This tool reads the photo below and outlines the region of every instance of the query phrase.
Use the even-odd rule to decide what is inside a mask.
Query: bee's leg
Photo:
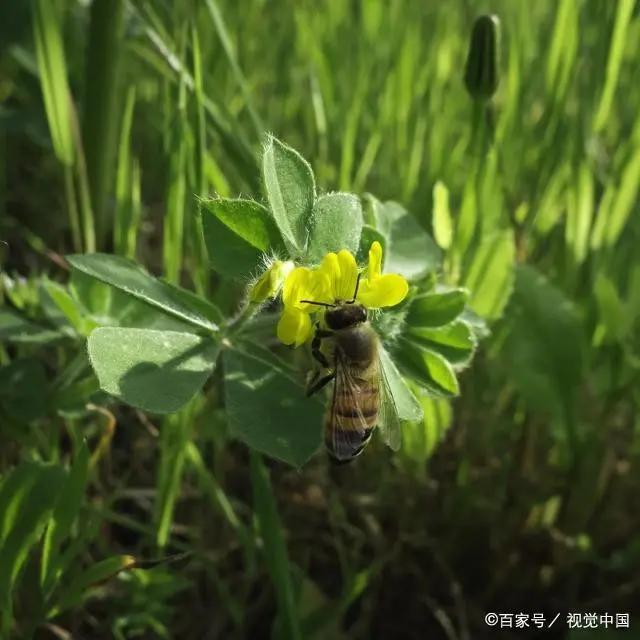
[[[322,330],[317,328],[311,345],[312,357],[323,367],[327,369],[330,368],[330,364],[326,356],[320,351],[321,347],[322,339],[331,336],[332,332]]]
[[[319,379],[319,375],[317,375],[307,384],[306,395],[308,397],[310,397],[319,391],[331,381],[335,378],[335,372],[332,372]]]
[[[312,356],[324,369],[331,369],[331,365],[327,357],[321,350],[322,340],[331,336],[334,332],[321,329],[319,323],[316,323],[316,328],[311,346]],[[309,397],[316,393],[332,380],[335,378],[335,372],[332,371],[321,378],[322,371],[319,368],[309,376],[306,387],[306,395]]]

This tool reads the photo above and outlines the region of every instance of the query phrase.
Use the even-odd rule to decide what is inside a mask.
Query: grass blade
[[[570,192],[567,214],[567,220],[565,232],[565,240],[572,254],[576,265],[582,264],[587,257],[589,246],[589,239],[594,209],[594,184],[593,175],[586,161],[579,167],[577,183]]]
[[[85,72],[82,131],[82,137],[87,176],[96,229],[97,238],[102,241],[107,230],[107,208],[112,182],[112,171],[118,123],[117,115],[118,103],[118,76],[124,0],[93,0],[90,9],[90,20]]]
[[[292,640],[300,640],[302,637],[295,600],[292,580],[285,542],[268,471],[264,465],[259,454],[251,452],[251,473],[254,501],[254,508],[259,522],[260,532],[264,546],[264,557],[276,592],[282,624],[286,637]]]
[[[635,3],[634,0],[618,0],[614,28],[607,63],[606,76],[593,126],[593,133],[597,134],[604,128],[609,119],[615,92],[618,82],[621,67],[628,28],[631,21]]]
[[[77,578],[69,584],[67,588],[63,590],[55,605],[48,612],[46,617],[51,618],[72,607],[82,603],[91,593],[89,588],[95,584],[105,581],[118,573],[135,565],[135,560],[132,556],[124,555],[108,558],[95,564],[84,572]]]
[[[140,221],[134,213],[134,204],[137,172],[134,168],[134,163],[131,153],[131,136],[133,116],[136,99],[136,90],[134,84],[128,90],[121,128],[117,163],[116,184],[116,202],[114,226],[114,248],[116,253],[132,260],[136,259],[137,234]]]
[[[14,483],[12,495],[2,496],[7,510],[14,514],[0,549],[0,611],[2,616],[2,637],[9,637],[7,630],[12,618],[12,591],[31,549],[40,537],[51,509],[58,494],[63,477],[62,469],[55,465],[46,465],[31,463],[23,463],[28,470],[23,480],[31,485],[27,496]]]
[[[254,133],[257,140],[262,139],[265,129],[260,117],[256,109],[246,81],[239,64],[218,4],[216,0],[206,0],[206,5],[234,75],[243,95],[252,123],[254,129]]]
[[[90,457],[88,447],[85,441],[81,447],[76,458],[64,483],[50,519],[44,540],[41,564],[41,584],[45,594],[56,579],[62,541],[69,535],[78,513],[84,496],[89,468]]]
[[[45,0],[34,0],[34,41],[43,96],[55,154],[64,165],[71,166],[74,161],[74,149],[69,106],[69,89],[67,81],[67,70],[63,45],[61,20],[55,3]]]

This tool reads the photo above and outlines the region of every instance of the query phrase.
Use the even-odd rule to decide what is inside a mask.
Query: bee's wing
[[[331,414],[334,427],[332,431],[332,442],[334,451],[340,451],[346,448],[340,444],[349,446],[352,441],[351,436],[355,430],[363,440],[368,431],[368,426],[360,407],[359,387],[350,372],[339,349],[336,349],[335,360],[335,370],[336,374],[331,403]],[[355,416],[349,416],[348,426],[345,419],[338,410],[338,400],[339,394],[343,394],[344,399],[340,403],[349,407],[355,412]]]
[[[378,427],[384,442],[394,451],[399,450],[401,443],[401,429],[400,420],[397,408],[381,359],[379,359],[378,363],[380,378],[380,411],[378,423]]]

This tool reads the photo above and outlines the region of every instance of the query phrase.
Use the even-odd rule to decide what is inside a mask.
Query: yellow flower
[[[400,303],[406,296],[409,289],[408,284],[404,277],[394,273],[381,275],[382,255],[382,248],[379,242],[375,241],[371,246],[369,253],[368,278],[361,280],[357,298],[360,303],[369,308],[391,307]]]
[[[356,297],[356,301],[368,308],[378,308],[395,306],[405,298],[408,292],[408,284],[404,277],[397,274],[381,274],[382,256],[382,248],[379,242],[375,241],[372,245],[369,254],[369,261],[366,279],[361,277]],[[347,250],[341,250],[338,254],[330,253],[324,259],[318,271],[325,273],[330,282],[332,302],[343,301],[352,301],[356,292],[358,269],[354,258]]]
[[[357,295],[358,269],[354,256],[347,250],[327,254],[318,268],[298,267],[294,269],[287,275],[283,288],[284,311],[278,324],[277,331],[278,338],[285,344],[299,346],[308,340],[313,334],[313,326],[311,314],[323,311],[321,307],[301,301],[305,300],[330,305],[339,302],[351,302],[356,295],[356,301],[368,308],[394,307],[405,298],[408,292],[408,282],[398,274],[381,274],[382,248],[378,241],[372,244],[369,254],[369,262],[366,278],[360,278]]]
[[[260,304],[270,298],[277,296],[286,278],[293,269],[295,265],[292,261],[275,261],[252,286],[249,296],[250,302],[254,304]]]
[[[297,267],[288,274],[283,287],[283,296],[284,310],[277,327],[277,335],[281,342],[288,345],[293,344],[296,348],[307,341],[312,335],[312,324],[310,314],[317,311],[319,307],[301,301],[306,300],[328,304],[333,302],[330,297],[329,283],[326,275],[308,267]]]
[[[339,301],[352,301],[356,292],[356,288],[358,273],[357,265],[354,256],[348,251],[343,249],[338,254],[332,253],[327,254],[323,260],[318,270],[326,275],[329,281],[332,303]]]

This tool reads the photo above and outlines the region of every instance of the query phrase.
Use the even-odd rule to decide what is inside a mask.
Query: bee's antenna
[[[336,306],[335,304],[321,303],[321,302],[306,300],[300,300],[301,303],[306,303],[314,305],[321,306],[329,308],[332,308]]]
[[[347,302],[347,304],[351,304],[355,303],[357,295],[359,288],[360,279],[361,277],[361,273],[357,273],[357,280],[354,294],[353,299]]]

